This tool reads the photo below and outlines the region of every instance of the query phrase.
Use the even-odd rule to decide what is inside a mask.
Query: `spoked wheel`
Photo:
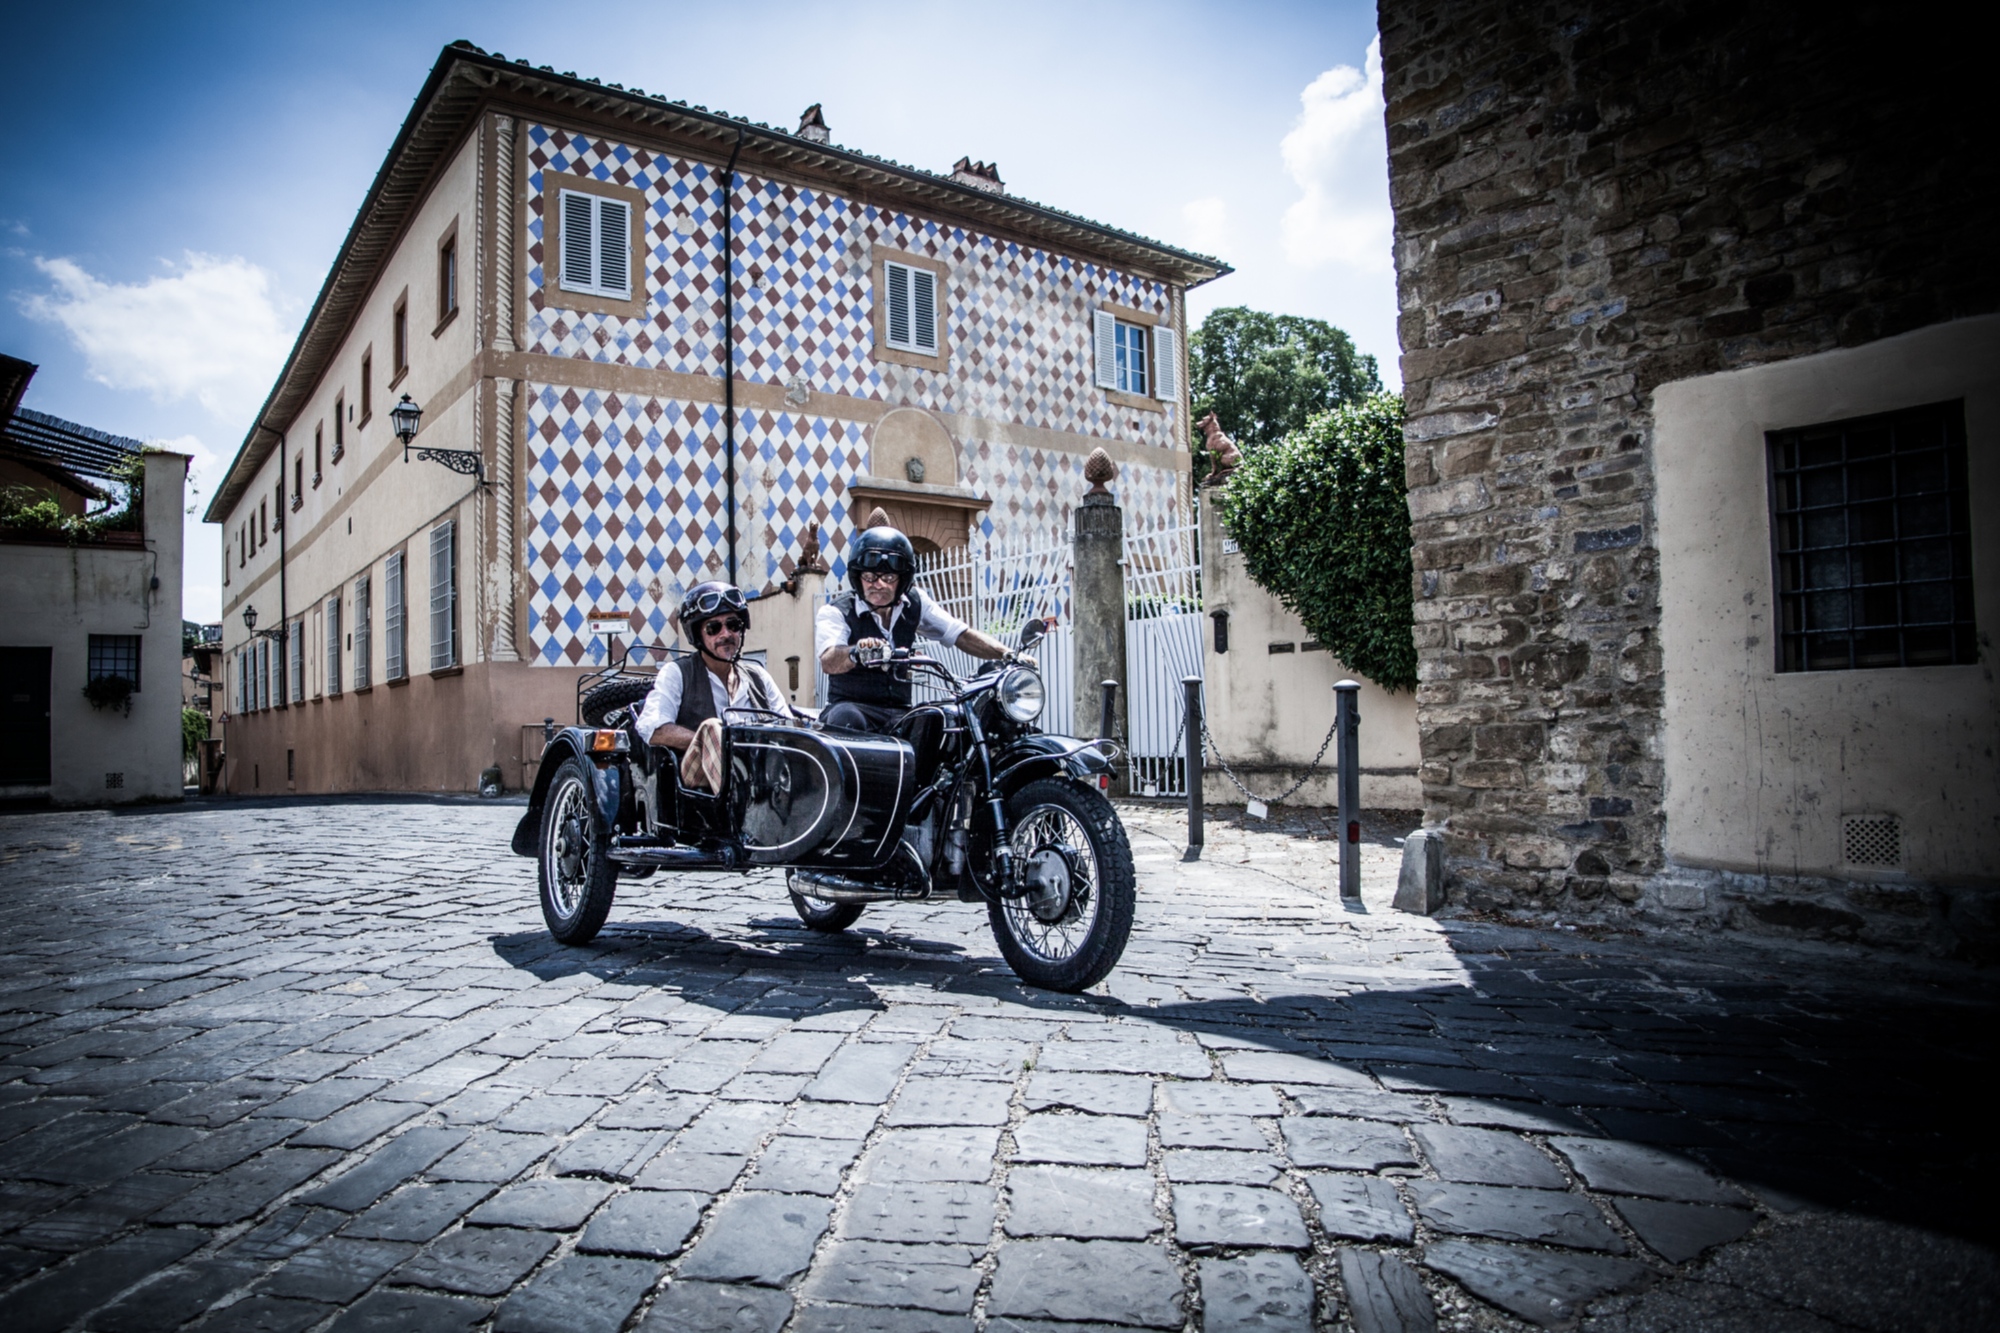
[[[558,769],[548,791],[543,811],[538,864],[541,909],[552,936],[562,944],[585,944],[597,934],[607,918],[615,892],[618,867],[609,858],[610,833],[596,808],[592,777],[584,760],[572,757]]]
[[[816,932],[833,934],[843,932],[857,921],[865,909],[863,904],[835,902],[807,895],[791,887],[791,878],[788,873],[788,889],[793,907],[805,925]]]
[[[1027,785],[1008,804],[1012,848],[1028,890],[1023,896],[989,902],[989,922],[1003,955],[1022,980],[1037,987],[1066,992],[1081,991],[1101,980],[1117,963],[1130,935],[1136,896],[1132,858],[1123,827],[1109,801],[1097,791],[1067,781],[1047,779]]]

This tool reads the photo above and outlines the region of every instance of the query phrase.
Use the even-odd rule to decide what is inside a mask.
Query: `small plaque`
[[[588,619],[589,633],[595,637],[607,637],[632,634],[628,613],[606,613],[604,614],[592,614]]]
[[[1252,798],[1248,801],[1247,810],[1250,817],[1260,820],[1268,819],[1269,808],[1266,802]]]
[[[1224,538],[1222,542],[1222,549],[1224,554],[1237,554],[1239,550],[1238,544],[1234,539]]]

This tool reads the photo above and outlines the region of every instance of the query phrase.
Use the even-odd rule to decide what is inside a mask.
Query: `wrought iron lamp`
[[[245,628],[255,637],[262,637],[274,640],[281,640],[285,635],[282,630],[269,629],[259,632],[256,628],[258,613],[254,605],[245,607],[242,617]]]
[[[436,462],[457,473],[475,477],[479,486],[487,485],[483,471],[483,461],[478,451],[427,447],[417,451],[417,460]],[[389,413],[394,432],[403,446],[403,461],[409,462],[411,445],[420,427],[423,409],[406,393]]]

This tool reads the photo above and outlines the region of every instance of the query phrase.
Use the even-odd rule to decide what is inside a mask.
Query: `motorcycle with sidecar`
[[[557,730],[545,749],[526,813],[513,834],[512,851],[536,859],[542,911],[552,936],[567,945],[589,942],[608,918],[619,878],[668,872],[784,870],[792,906],[808,928],[843,932],[872,904],[951,900],[984,905],[998,948],[1023,982],[1069,993],[1094,985],[1112,970],[1126,945],[1136,907],[1133,862],[1123,826],[1108,797],[1116,752],[1112,743],[1049,735],[1037,729],[1046,690],[1035,667],[1019,660],[962,680],[942,662],[909,649],[856,649],[857,668],[937,681],[943,697],[914,706],[887,735],[828,728],[807,714],[732,708],[723,729],[720,792],[685,784],[676,753],[649,745],[634,722],[654,677],[620,662],[579,685],[578,725]],[[1029,621],[1021,645],[1032,647],[1042,622]]]

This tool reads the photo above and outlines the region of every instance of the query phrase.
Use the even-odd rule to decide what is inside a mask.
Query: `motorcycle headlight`
[[[995,697],[1000,707],[1009,719],[1020,724],[1032,722],[1042,714],[1046,700],[1045,688],[1039,673],[1027,667],[1016,666],[1007,670],[995,688]]]

